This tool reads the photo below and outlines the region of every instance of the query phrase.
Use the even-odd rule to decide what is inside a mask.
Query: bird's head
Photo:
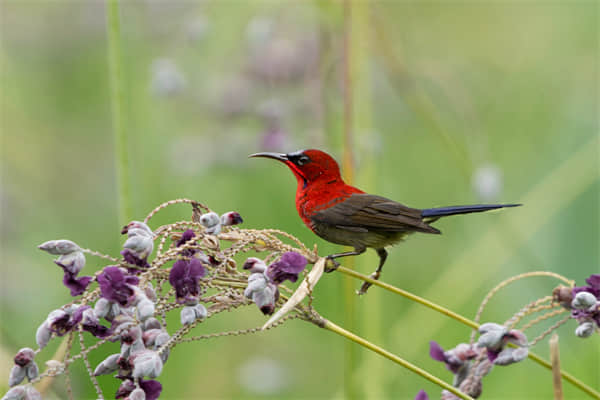
[[[339,167],[336,161],[328,154],[322,151],[313,149],[301,150],[291,153],[286,154],[266,152],[252,154],[248,157],[261,157],[275,159],[287,165],[295,175],[299,183],[305,187],[309,184],[322,179],[335,180],[341,180]]]

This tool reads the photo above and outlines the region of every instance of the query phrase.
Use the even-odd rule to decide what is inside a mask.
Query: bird
[[[274,159],[286,165],[293,173],[297,180],[296,207],[300,218],[311,231],[328,242],[353,247],[353,251],[343,252],[326,256],[329,260],[327,272],[331,272],[339,266],[336,258],[360,255],[370,248],[375,250],[379,258],[378,268],[371,275],[371,279],[378,280],[388,255],[386,248],[403,240],[407,235],[417,232],[432,234],[441,234],[440,230],[430,225],[440,218],[453,215],[481,212],[502,208],[519,206],[522,204],[483,204],[420,209],[408,207],[400,203],[381,196],[369,194],[343,181],[338,164],[332,156],[318,149],[308,149],[287,153],[262,152],[251,154],[251,158],[258,157]],[[371,285],[366,281],[358,292],[359,295],[365,294]]]

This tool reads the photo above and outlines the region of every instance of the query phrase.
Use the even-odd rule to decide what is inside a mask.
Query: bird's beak
[[[277,160],[283,162],[285,162],[289,160],[286,154],[277,153],[265,152],[259,152],[261,153],[256,153],[249,155],[249,158],[258,157],[269,158]]]

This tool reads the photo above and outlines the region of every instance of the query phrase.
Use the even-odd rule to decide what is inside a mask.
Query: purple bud
[[[146,287],[143,288],[144,292],[148,299],[152,301],[152,302],[156,302],[157,300],[157,296],[155,291],[151,283],[149,282],[148,282]]]
[[[144,259],[148,257],[152,253],[154,245],[153,236],[148,236],[137,235],[133,236],[130,236],[123,245],[124,249],[130,249],[138,258]]]
[[[493,362],[496,365],[501,365],[503,366],[512,364],[521,361],[526,358],[527,358],[528,354],[528,347],[511,348],[507,347],[500,352],[497,356]]]
[[[136,341],[140,339],[141,339],[142,333],[141,329],[140,327],[136,325],[131,327],[120,335],[121,341],[126,344],[131,345]]]
[[[98,365],[93,374],[95,376],[97,376],[109,374],[117,370],[119,366],[118,361],[121,354],[117,353],[111,355],[106,358]]]
[[[35,352],[30,348],[23,348],[18,351],[14,358],[14,363],[22,367],[23,367],[29,363],[33,360],[35,356]]]
[[[148,348],[154,348],[155,341],[158,336],[159,335],[163,332],[162,329],[149,329],[144,332],[142,336],[142,338],[144,345]]]
[[[11,370],[9,377],[9,387],[12,387],[21,383],[25,377],[26,375],[26,368],[22,367],[18,365],[14,365]]]
[[[239,213],[234,211],[229,211],[231,212],[224,213],[221,217],[221,224],[224,226],[228,226],[235,225],[243,223],[243,219]]]
[[[63,255],[82,250],[78,245],[73,242],[69,240],[52,240],[44,243],[38,246],[39,249],[47,252],[54,255]]]
[[[48,324],[45,320],[38,328],[36,332],[36,342],[40,349],[44,348],[48,343],[51,337],[52,333],[49,328]]]
[[[266,271],[267,267],[263,260],[259,259],[255,257],[249,257],[245,262],[243,266],[243,269],[248,270],[252,273],[261,273]]]
[[[259,291],[263,291],[266,287],[268,283],[268,279],[264,273],[252,273],[248,278],[248,285],[244,291],[244,295],[248,298],[252,298],[253,293]]]
[[[128,236],[134,236],[138,235],[147,236],[153,236],[154,234],[152,230],[150,229],[148,225],[143,222],[139,221],[132,221],[127,225],[122,228],[121,234],[128,234]]]
[[[74,275],[77,275],[85,265],[86,261],[84,254],[80,251],[75,251],[70,253],[61,255],[55,262],[57,265],[61,266],[64,270],[69,272]]]
[[[135,391],[135,385],[133,381],[129,379],[126,380],[120,385],[115,395],[115,398],[118,399],[124,398],[128,396],[134,389]]]
[[[134,354],[131,358],[131,362],[133,366],[133,370],[132,375],[135,378],[141,378],[147,376],[151,378],[154,378],[160,375],[161,371],[162,371],[163,363],[157,352],[149,350],[144,350]]]

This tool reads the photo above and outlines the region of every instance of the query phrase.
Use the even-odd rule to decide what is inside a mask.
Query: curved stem
[[[367,340],[348,331],[326,319],[319,323],[318,326],[336,333],[356,343],[373,351],[413,372],[427,379],[433,383],[451,392],[462,399],[469,400],[473,400],[473,399],[456,388],[424,370],[409,362],[368,341]]]
[[[430,301],[386,283],[375,280],[365,275],[341,266],[335,270],[353,277],[370,283],[424,305],[438,312],[446,315],[474,329],[478,329],[479,325],[474,321],[471,320]],[[566,380],[578,388],[594,398],[600,400],[600,393],[562,369],[561,374],[562,378]],[[548,362],[530,351],[527,357],[550,370],[552,370],[552,365]]]

